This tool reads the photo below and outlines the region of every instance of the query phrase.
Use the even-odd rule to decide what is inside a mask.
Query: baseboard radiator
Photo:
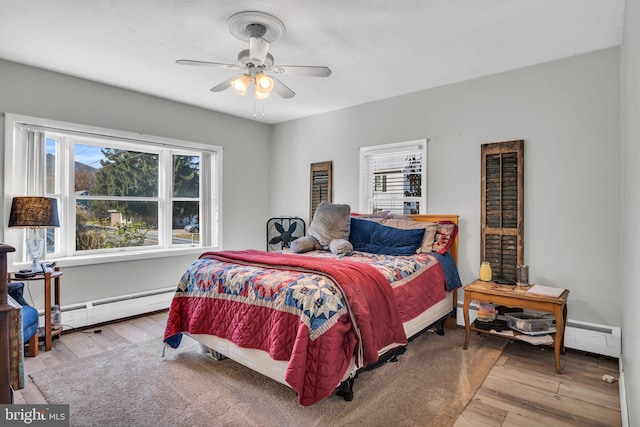
[[[62,307],[62,322],[65,329],[80,328],[133,316],[139,315],[169,308],[175,290],[175,286],[163,289],[77,304]],[[621,353],[621,331],[620,327],[602,325],[586,322],[568,319],[565,331],[565,347],[611,357],[619,358]],[[461,306],[459,303],[457,317],[457,324],[464,328],[464,319]],[[474,322],[476,315],[475,306],[471,305],[470,314],[470,320]]]
[[[153,312],[169,308],[173,296],[175,292],[175,287],[161,289],[82,303],[63,306],[61,308],[63,330],[67,330],[75,328],[83,328],[102,323]]]
[[[566,348],[578,350],[601,355],[616,358],[620,358],[621,352],[621,327],[604,325],[568,319],[566,324],[564,341]],[[464,320],[462,308],[462,304],[458,303],[457,322],[458,326],[464,327]],[[475,305],[471,304],[469,312],[470,320],[472,323],[476,317],[476,312]]]

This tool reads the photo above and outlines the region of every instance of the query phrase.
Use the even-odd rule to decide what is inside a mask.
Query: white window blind
[[[426,140],[404,142],[360,148],[360,212],[365,213],[371,213],[379,211],[388,211],[399,214],[417,214],[426,212]]]

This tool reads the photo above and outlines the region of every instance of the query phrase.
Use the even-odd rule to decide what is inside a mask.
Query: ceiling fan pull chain
[[[253,116],[255,120],[257,117],[257,108],[258,100],[256,99],[254,99],[254,112]],[[263,120],[265,118],[264,101],[263,99],[261,103],[262,109],[262,116]]]

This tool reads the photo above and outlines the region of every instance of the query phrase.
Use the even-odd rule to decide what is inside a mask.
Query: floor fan
[[[267,251],[277,251],[289,248],[292,241],[306,234],[306,226],[304,220],[298,217],[276,217],[268,220],[266,225],[267,239]]]

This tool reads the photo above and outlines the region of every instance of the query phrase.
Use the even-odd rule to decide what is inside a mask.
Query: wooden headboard
[[[417,214],[415,215],[407,215],[412,219],[416,221],[423,222],[429,222],[448,221],[452,222],[458,226],[459,215],[446,215],[424,214]],[[449,251],[457,265],[458,261],[458,234],[457,234],[451,247]]]
[[[443,215],[425,214],[423,215],[409,215],[409,217],[416,221],[427,222],[450,221],[458,226],[459,215]],[[457,312],[457,289],[452,290],[452,313],[454,313],[452,317],[447,318],[445,325],[447,328],[456,330],[457,326],[456,316]],[[458,240],[459,232],[455,238],[449,250],[457,266],[458,262]]]

